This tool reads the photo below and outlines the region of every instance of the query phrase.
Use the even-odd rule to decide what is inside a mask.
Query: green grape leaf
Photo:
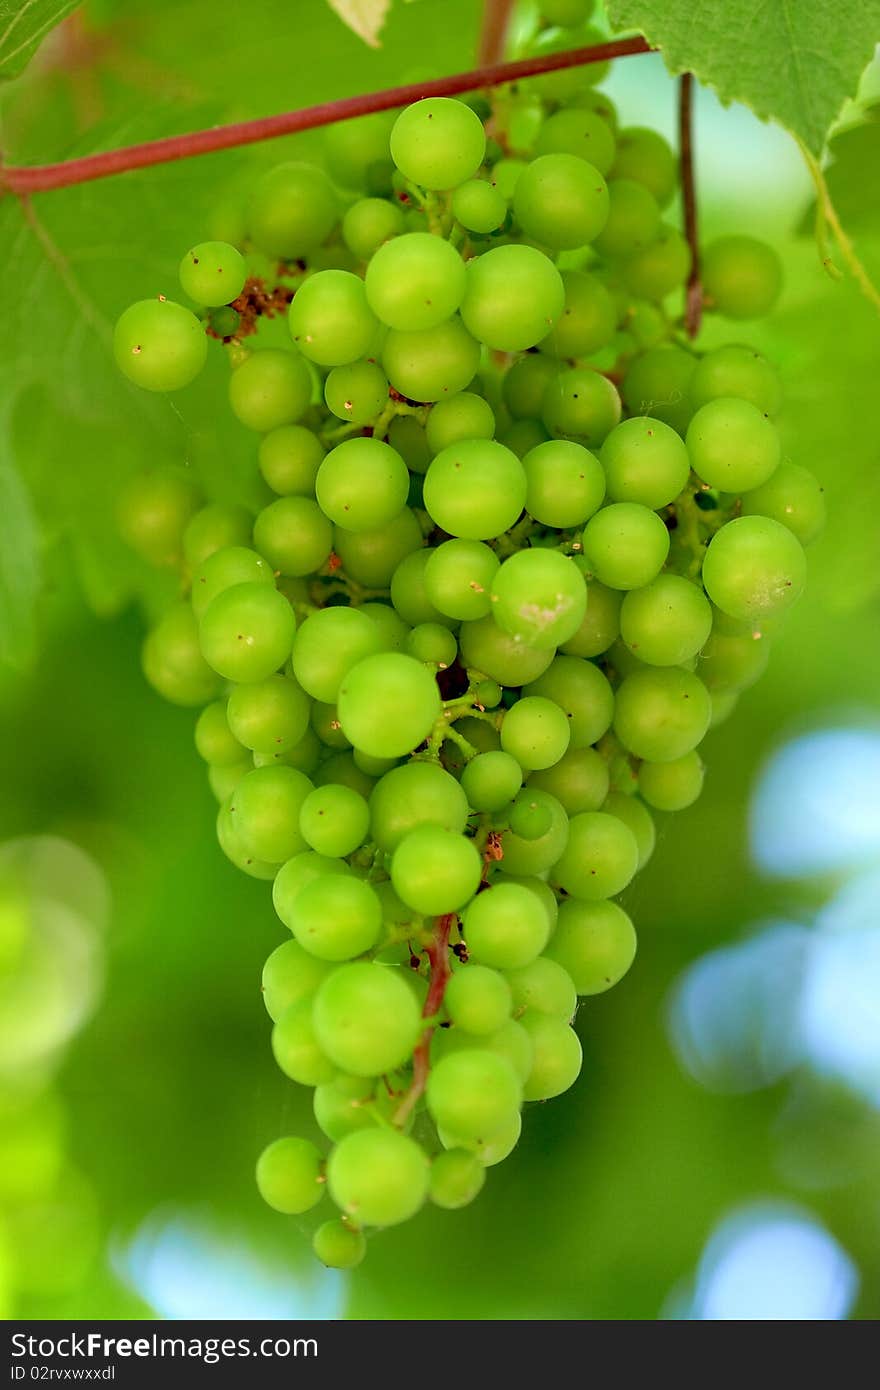
[[[880,203],[876,190],[877,171],[880,167],[880,102],[866,106],[863,113],[864,121],[838,131],[829,142],[830,163],[825,171],[826,181],[833,205],[845,229],[856,234],[869,230],[880,231]],[[799,228],[800,233],[812,233],[815,222],[815,202],[813,202]]]
[[[80,0],[0,0],[0,77],[7,78],[16,76],[26,65],[39,45],[49,32],[80,4]]]
[[[347,26],[370,46],[375,48],[380,46],[379,35],[385,23],[391,4],[391,0],[327,0],[330,7]]]
[[[8,456],[8,450],[0,451],[0,667],[19,667],[29,658],[33,646],[35,601],[38,589],[40,567],[36,524],[27,490]]]
[[[609,17],[617,29],[639,29],[661,52],[671,72],[692,71],[701,82],[715,90],[723,102],[742,101],[761,118],[775,120],[797,136],[813,153],[819,154],[846,99],[854,95],[880,35],[880,0],[762,0],[727,0],[723,5],[714,0],[609,0]]]

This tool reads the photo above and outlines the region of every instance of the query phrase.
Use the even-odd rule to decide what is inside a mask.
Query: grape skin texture
[[[117,509],[123,539],[161,574],[164,594],[142,652],[144,675],[161,696],[194,710],[195,745],[217,803],[216,840],[231,864],[270,887],[281,940],[265,960],[261,990],[277,1066],[293,1083],[312,1087],[317,1141],[284,1134],[255,1156],[258,1191],[275,1211],[300,1218],[326,1198],[333,1212],[307,1217],[314,1255],[331,1269],[357,1267],[371,1231],[412,1218],[426,1201],[452,1211],[468,1205],[515,1147],[529,1108],[571,1088],[583,1064],[576,1014],[626,975],[637,951],[634,924],[616,900],[659,848],[654,818],[692,807],[704,784],[703,740],[765,669],[780,617],[804,588],[806,547],[822,529],[825,501],[817,479],[783,451],[775,422],[782,391],[776,367],[747,343],[725,341],[722,323],[767,311],[781,290],[777,254],[749,237],[724,236],[702,249],[701,268],[712,350],[680,332],[692,249],[667,212],[679,179],[674,151],[656,131],[620,123],[613,102],[593,88],[606,64],[542,74],[497,94],[431,99],[329,128],[322,167],[285,162],[256,180],[244,213],[242,242],[199,241],[179,261],[180,287],[202,317],[161,296],[133,304],[117,321],[113,347],[121,374],[147,391],[179,390],[199,373],[209,351],[229,360],[226,413],[253,462],[157,466],[126,481]],[[540,0],[532,53],[596,42],[591,0]]]

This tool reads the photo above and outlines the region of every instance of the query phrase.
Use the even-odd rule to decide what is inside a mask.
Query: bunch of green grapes
[[[146,678],[170,701],[202,708],[194,735],[220,806],[216,830],[224,853],[246,873],[268,881],[286,937],[264,964],[263,990],[278,1067],[297,1084],[314,1088],[315,1135],[279,1137],[258,1159],[258,1188],[278,1212],[301,1215],[328,1198],[339,1214],[316,1227],[314,1251],[329,1266],[354,1266],[365,1252],[365,1232],[411,1218],[427,1199],[450,1209],[469,1203],[518,1142],[524,1106],[565,1092],[581,1070],[576,1003],[616,985],[635,958],[634,925],[617,900],[654,850],[653,814],[692,805],[704,782],[700,743],[765,666],[768,633],[804,587],[804,547],[822,527],[822,492],[804,468],[785,458],[773,419],[781,395],[773,366],[739,342],[700,354],[669,312],[690,272],[690,247],[664,215],[676,187],[676,158],[650,129],[619,127],[613,103],[572,70],[468,102],[435,97],[328,132],[326,169],[292,162],[272,170],[252,189],[242,247],[205,242],[183,257],[180,284],[197,311],[162,297],[131,306],[116,326],[116,356],[123,373],[146,389],[178,390],[201,369],[212,337],[227,340],[230,410],[261,437],[255,453],[268,498],[260,513],[200,498],[183,473],[139,477],[123,500],[123,531],[143,555],[178,568],[185,591],[145,639]],[[781,281],[774,252],[736,236],[704,250],[706,306],[733,320],[770,309]],[[245,333],[249,270],[278,266],[268,299],[289,298],[290,344],[279,349]],[[547,0],[546,18],[579,23],[589,6]]]

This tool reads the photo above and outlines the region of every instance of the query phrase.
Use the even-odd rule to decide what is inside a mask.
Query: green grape
[[[321,702],[313,702],[310,719],[312,727],[321,741],[327,748],[344,749],[350,749],[352,746],[343,729],[339,719],[336,704]]]
[[[522,886],[536,897],[546,916],[548,935],[554,930],[557,918],[558,904],[556,896],[553,890],[542,878],[525,876],[506,875],[502,882]]]
[[[555,250],[573,249],[593,241],[606,222],[609,202],[606,183],[598,169],[584,159],[565,153],[542,154],[529,164],[517,182],[513,202],[514,212],[526,236]]]
[[[313,431],[301,425],[285,425],[268,433],[261,441],[258,454],[260,471],[267,484],[279,495],[313,496],[315,480],[325,452],[321,442]]]
[[[642,668],[626,676],[617,690],[614,729],[623,746],[637,757],[656,762],[671,761],[683,756],[697,746],[707,731],[711,709],[708,692],[702,682],[690,672],[675,668]]]
[[[396,166],[408,179],[430,190],[453,189],[473,177],[483,160],[485,149],[485,134],[479,117],[464,103],[453,99],[440,97],[418,101],[405,108],[396,119],[390,135],[391,156]]]
[[[379,631],[382,650],[403,650],[408,629],[407,626],[391,606],[385,602],[371,602],[360,606],[359,611],[370,619]]]
[[[441,669],[446,669],[454,663],[457,653],[457,644],[455,638],[449,629],[438,624],[428,622],[415,625],[408,635],[405,650],[421,662],[437,666]]]
[[[540,416],[544,394],[549,382],[556,378],[558,369],[555,363],[543,356],[531,354],[521,358],[508,369],[502,380],[502,395],[504,403],[514,419],[533,419]]]
[[[545,337],[564,310],[565,292],[562,278],[550,258],[532,246],[508,244],[490,250],[468,262],[466,288],[460,311],[465,325],[474,337],[496,351],[516,352],[533,346]]]
[[[447,985],[444,997],[445,1008],[452,1024],[475,1036],[495,1033],[510,1017],[512,1006],[511,987],[503,975],[487,967],[471,963],[454,973]]]
[[[609,775],[607,765],[602,757],[592,747],[570,748],[553,767],[533,773],[529,779],[528,788],[547,792],[559,801],[568,816],[573,816],[580,812],[600,810],[609,790]]]
[[[429,1189],[430,1200],[436,1205],[444,1209],[453,1210],[469,1205],[479,1194],[485,1182],[485,1166],[476,1155],[464,1149],[453,1148],[436,1156],[431,1165]]]
[[[271,1143],[261,1154],[256,1165],[256,1181],[261,1196],[273,1209],[287,1215],[299,1215],[309,1210],[319,1202],[324,1194],[323,1173],[323,1161],[317,1148],[308,1140],[290,1136],[281,1138]]]
[[[589,367],[576,367],[561,372],[548,383],[543,396],[541,418],[551,435],[573,436],[590,448],[600,445],[620,420],[621,402],[615,386],[604,376]]]
[[[701,479],[711,487],[727,492],[748,491],[765,483],[778,466],[781,455],[781,445],[778,433],[772,423],[749,402],[741,399],[720,397],[709,402],[696,411],[688,427],[686,443],[692,467]]]
[[[526,696],[518,701],[505,715],[501,728],[502,749],[513,756],[524,770],[534,770],[552,766],[563,756],[569,744],[570,732],[566,715],[555,703],[540,696]],[[529,835],[523,838],[534,839],[539,836]]]
[[[476,704],[483,709],[494,709],[500,704],[503,692],[501,687],[495,680],[483,680],[478,683],[474,691],[474,699]]]
[[[494,884],[471,901],[463,915],[462,930],[470,953],[476,962],[497,969],[513,969],[530,964],[543,950],[551,933],[545,908],[535,894],[519,883],[507,883],[502,881]]]
[[[614,104],[606,92],[595,90],[592,86],[581,89],[567,101],[566,105],[592,110],[604,120],[615,134],[619,125],[618,113]]]
[[[454,217],[465,229],[481,234],[487,234],[500,228],[506,220],[508,209],[506,200],[500,191],[489,182],[481,179],[472,179],[458,186],[452,195],[451,206]]]
[[[286,753],[295,748],[306,735],[309,721],[309,701],[296,682],[281,674],[272,674],[262,681],[240,686],[233,690],[229,698],[227,709],[228,722],[233,734],[243,746],[261,754]]]
[[[491,186],[508,202],[512,199],[519,178],[527,165],[525,160],[513,158],[499,159],[492,167],[490,179]]]
[[[675,574],[660,574],[649,586],[626,593],[620,612],[621,635],[628,648],[640,661],[657,666],[676,666],[684,664],[697,654],[706,643],[712,626],[711,608],[702,590],[689,580]]]
[[[275,863],[256,858],[245,846],[238,833],[236,818],[232,813],[232,801],[236,788],[233,789],[226,801],[222,803],[218,812],[216,827],[217,840],[222,851],[234,866],[252,877],[265,880],[273,879],[279,866]]]
[[[427,598],[440,612],[451,618],[473,620],[484,616],[491,610],[491,588],[499,563],[494,551],[478,540],[454,539],[445,542],[430,551],[424,569],[424,581]]]
[[[672,812],[685,809],[697,800],[702,790],[705,768],[697,752],[692,751],[681,758],[667,763],[642,763],[639,772],[639,790],[646,803],[658,810]]]
[[[395,1225],[414,1216],[426,1199],[429,1179],[429,1164],[424,1152],[414,1140],[393,1130],[376,1128],[360,1130],[345,1137],[330,1155],[327,1167],[328,1188],[332,1199],[348,1216],[365,1225],[383,1227]]]
[[[161,296],[154,299],[139,301],[125,310],[116,323],[113,341],[114,358],[119,369],[130,381],[146,390],[162,392],[175,391],[187,386],[201,371],[207,359],[207,339],[202,324],[188,309]]]
[[[625,375],[621,389],[624,404],[631,415],[649,415],[662,420],[683,435],[693,412],[689,391],[696,363],[695,358],[683,349],[673,345],[665,344],[647,351],[633,359]]]
[[[622,821],[604,811],[578,813],[569,823],[569,837],[566,849],[552,870],[552,879],[571,896],[582,900],[593,901],[614,896],[621,892],[633,878],[638,866],[638,849],[634,835]]]
[[[692,262],[692,253],[688,242],[676,228],[662,223],[658,236],[649,244],[625,257],[620,266],[621,273],[628,290],[636,297],[659,302],[687,281]]]
[[[571,977],[563,967],[546,956],[540,956],[529,964],[507,972],[506,977],[511,993],[514,1012],[520,1016],[528,1011],[553,1018],[567,1024],[573,1019],[577,1006],[577,994]]]
[[[644,184],[625,178],[613,178],[608,183],[609,209],[607,221],[595,241],[595,248],[604,257],[611,259],[628,257],[644,250],[657,240],[661,232],[660,210],[655,197]]]
[[[422,1024],[419,1005],[404,972],[395,967],[372,962],[356,962],[342,967],[329,974],[319,988],[314,1005],[315,1029],[321,1045],[337,1066],[354,1076],[378,1076],[394,1070],[408,1060],[417,1041]],[[335,883],[358,883],[353,879],[335,878]]]
[[[251,430],[265,433],[299,420],[309,406],[312,387],[310,374],[304,359],[295,352],[265,348],[253,351],[231,375],[229,381],[229,398],[232,411],[241,423]]]
[[[514,756],[499,749],[478,754],[465,765],[461,777],[461,786],[471,807],[477,812],[498,812],[513,799],[522,786],[522,769]]]
[[[142,648],[142,667],[147,680],[159,694],[172,703],[187,706],[202,705],[216,697],[219,683],[216,674],[201,652],[197,623],[188,603],[178,603],[169,609],[147,635]]]
[[[700,678],[710,691],[727,691],[740,692],[756,683],[764,673],[768,665],[770,653],[769,644],[759,632],[742,635],[725,634],[715,629],[701,651],[697,668]]]
[[[387,333],[382,350],[382,365],[391,384],[402,396],[411,401],[431,403],[465,389],[471,382],[479,366],[480,346],[456,316],[430,330],[392,330]]]
[[[246,753],[243,746],[234,736],[229,726],[224,701],[215,701],[203,709],[196,723],[195,730],[195,743],[199,755],[210,765],[230,765],[240,762]]]
[[[318,571],[326,562],[333,547],[333,526],[313,498],[298,496],[279,497],[259,513],[254,524],[254,543],[274,571],[286,576],[302,576]]]
[[[528,839],[519,835],[512,829],[505,832],[503,840],[503,857],[498,867],[504,875],[510,874],[520,878],[543,874],[555,863],[564,849],[568,838],[568,819],[560,803],[551,795],[536,788],[530,788],[530,798],[544,804],[551,811],[550,829],[540,837]]]
[[[578,995],[585,996],[604,992],[618,982],[630,968],[636,953],[636,936],[630,918],[615,902],[585,902],[572,899],[561,904],[557,930],[548,948],[547,956],[562,966],[573,979]]]
[[[222,804],[228,801],[242,777],[251,770],[252,764],[249,758],[245,757],[236,763],[219,765],[210,765],[208,769],[208,778],[211,789],[217,801]]]
[[[191,517],[183,534],[183,550],[187,563],[192,570],[198,569],[211,555],[229,547],[245,547],[250,543],[253,523],[251,515],[244,507],[233,504],[212,503],[202,508]]]
[[[127,544],[149,563],[158,567],[179,566],[185,553],[185,538],[188,527],[201,504],[201,495],[195,482],[182,470],[171,468],[133,474],[123,489],[117,507],[117,520],[120,533]]]
[[[330,367],[344,365],[371,355],[371,349],[377,341],[378,323],[368,304],[363,281],[356,275],[344,270],[328,269],[313,274],[302,283],[291,302],[288,319],[291,337],[305,358],[322,366]]]
[[[381,906],[375,892],[369,883],[354,876],[331,874],[318,877],[301,889],[296,897],[292,913],[292,931],[297,941],[308,951],[320,959],[335,962],[347,961],[373,947],[379,939],[382,925]]]
[[[451,1151],[462,1149],[472,1152],[484,1169],[502,1162],[513,1151],[520,1139],[522,1127],[522,1113],[518,1111],[510,1117],[509,1122],[488,1139],[469,1141],[442,1131],[438,1132],[440,1140]],[[524,1030],[519,1028],[527,1044],[531,1049],[531,1042]]]
[[[356,766],[370,777],[375,785],[375,780],[383,776],[393,768],[399,765],[398,760],[393,758],[376,758],[357,750],[353,750],[352,757]]]
[[[413,415],[394,417],[389,426],[387,436],[388,443],[399,452],[412,472],[422,475],[426,472],[433,453],[428,445],[425,429]]]
[[[234,246],[220,241],[202,242],[187,252],[180,263],[179,276],[182,289],[195,303],[211,307],[229,304],[238,297],[244,285],[247,273],[244,258]]]
[[[242,546],[228,546],[214,552],[205,559],[193,575],[191,597],[193,612],[197,618],[201,618],[214,599],[228,589],[241,584],[260,584],[274,588],[274,576],[268,563],[252,549]]]
[[[669,549],[669,534],[662,520],[654,511],[637,503],[621,502],[603,507],[588,523],[583,534],[583,551],[591,571],[600,582],[615,589],[628,590],[644,587],[658,575],[666,560]]]
[[[728,235],[716,239],[705,248],[701,257],[701,279],[706,305],[727,317],[735,319],[752,319],[764,316],[774,307],[782,287],[782,267],[777,253],[765,243],[749,236]]]
[[[387,1107],[381,1103],[384,1087],[375,1097],[376,1084],[374,1079],[352,1076],[340,1073],[331,1081],[316,1088],[313,1099],[313,1107],[316,1121],[323,1132],[337,1143],[347,1134],[359,1129],[370,1128],[376,1124],[376,1116],[385,1112]]]
[[[556,112],[543,123],[534,148],[535,156],[542,156],[562,153],[581,158],[597,169],[600,174],[607,175],[614,160],[615,144],[613,133],[606,122],[592,111],[581,108],[568,108]]]
[[[666,140],[655,131],[641,127],[628,127],[618,132],[615,162],[611,171],[612,178],[632,180],[647,187],[661,208],[668,203],[676,188],[678,180],[677,165],[674,154]]]
[[[690,396],[695,409],[719,397],[733,397],[748,401],[764,415],[775,415],[781,403],[781,387],[777,373],[762,355],[752,348],[734,344],[729,344],[708,353],[698,362],[690,382]]]
[[[275,948],[266,961],[262,973],[263,1002],[271,1019],[275,1022],[288,1007],[312,996],[333,967],[327,962],[321,961],[304,950],[296,940],[292,938]]]
[[[629,302],[625,309],[621,324],[621,328],[633,342],[639,351],[644,351],[663,344],[670,334],[670,323],[661,306],[646,301]]]
[[[586,603],[586,586],[582,575],[571,560],[557,551],[535,548],[517,552],[502,563],[494,577],[491,596],[493,617],[499,626],[515,638],[537,648],[554,648],[574,635],[583,619]]]
[[[404,507],[388,522],[374,529],[355,532],[340,528],[336,531],[334,549],[342,564],[346,575],[360,584],[373,588],[388,588],[399,565],[409,556],[423,547],[424,539],[418,520],[411,509]],[[398,630],[400,643],[406,636]]]
[[[588,600],[586,614],[577,633],[560,648],[564,654],[588,658],[597,656],[607,651],[619,634],[619,615],[622,599],[621,593],[604,585],[597,580],[590,580],[587,585]]]
[[[281,866],[272,885],[273,905],[281,921],[291,930],[297,900],[301,891],[310,884],[329,875],[336,874],[343,876],[351,873],[350,867],[345,861],[326,857],[309,851],[298,854]]]
[[[354,746],[369,754],[379,757],[397,757],[409,753],[426,738],[441,712],[440,695],[432,674],[426,667],[405,654],[393,652],[366,657],[345,674],[340,687],[338,706],[339,719],[343,729]]]
[[[426,916],[437,916],[457,911],[476,893],[482,874],[482,861],[472,841],[440,826],[428,824],[411,830],[399,842],[392,855],[390,871],[392,883],[397,894],[404,903]]]
[[[330,181],[322,170],[303,163],[287,163],[275,167],[264,174],[253,189],[247,212],[248,234],[259,250],[271,257],[292,260],[305,256],[325,241],[336,223],[338,216],[338,202]]]
[[[599,462],[592,453],[572,441],[557,440],[544,443],[529,451],[522,461],[527,480],[526,511],[543,525],[559,529],[582,525],[600,506],[604,496],[605,478]]]
[[[352,1227],[343,1218],[323,1223],[316,1231],[312,1239],[312,1249],[317,1259],[327,1267],[335,1269],[353,1269],[362,1262],[366,1254],[366,1239],[361,1231]]]
[[[459,783],[438,764],[411,762],[391,770],[377,782],[370,798],[371,834],[378,847],[389,853],[394,851],[405,836],[418,827],[434,824],[458,835],[465,829],[468,813],[467,799]]]
[[[378,112],[354,120],[342,121],[324,129],[324,156],[329,172],[336,183],[345,188],[358,190],[370,187],[377,177],[377,166],[388,165],[387,176],[390,180],[390,163],[388,143],[393,117],[390,112]]]
[[[457,311],[464,295],[466,279],[465,267],[460,255],[449,242],[429,233],[415,232],[396,237],[377,250],[367,269],[365,281],[367,300],[373,312],[381,322],[394,329],[418,330],[433,329]]]
[[[489,403],[481,397],[471,392],[461,392],[435,404],[429,414],[426,429],[427,443],[432,454],[437,454],[463,440],[491,439],[495,429],[495,418]]]
[[[783,460],[768,480],[742,497],[742,513],[746,516],[765,516],[785,526],[803,546],[807,546],[818,537],[824,527],[826,516],[824,491],[813,474],[800,465]]]
[[[552,813],[546,802],[533,796],[527,791],[522,791],[514,800],[509,810],[508,820],[511,831],[521,838],[527,840],[536,840],[545,835],[551,828],[553,821]]]
[[[498,441],[513,452],[522,460],[532,450],[549,439],[548,433],[540,422],[520,419],[516,421],[499,435]]]
[[[274,1057],[281,1071],[292,1080],[303,1086],[316,1086],[330,1081],[335,1074],[335,1066],[321,1049],[316,1037],[313,1021],[313,1004],[311,998],[305,998],[291,1005],[280,1015],[273,1028],[271,1042]]]
[[[684,489],[689,479],[690,463],[687,450],[676,431],[661,420],[640,416],[621,422],[607,437],[602,447],[600,458],[607,484],[609,498],[615,502],[636,503],[657,511],[673,501]]]
[[[296,625],[293,612],[286,598],[268,585],[260,583],[241,583],[224,590],[213,599],[203,614],[199,624],[199,639],[203,655],[209,666],[227,679],[242,683],[263,681],[283,664],[290,654]]]
[[[330,785],[312,790],[301,803],[299,814],[299,832],[305,842],[316,852],[331,857],[343,857],[354,852],[367,838],[369,827],[369,810],[365,799],[349,787],[338,785]]]
[[[312,613],[298,629],[293,645],[292,670],[298,682],[310,696],[325,703],[332,703],[337,699],[341,682],[349,670],[361,660],[383,650],[382,636],[370,616],[357,609],[342,607],[331,607]]]
[[[521,1104],[521,1086],[512,1065],[502,1057],[475,1047],[447,1054],[431,1069],[426,1091],[428,1110],[438,1127],[469,1140],[490,1137],[507,1124]]]
[[[375,419],[388,401],[388,384],[383,372],[374,362],[363,360],[346,365],[333,368],[326,379],[324,393],[327,407],[338,418],[357,425],[364,425]]]
[[[610,791],[601,809],[616,816],[632,831],[637,843],[639,854],[639,871],[651,860],[656,844],[656,829],[650,812],[638,796],[619,791]]]
[[[580,1073],[583,1058],[581,1044],[576,1034],[568,1024],[544,1014],[531,1012],[523,1016],[523,1025],[534,1043],[534,1062],[523,1092],[524,1099],[530,1101],[545,1100],[557,1096],[570,1088]]]
[[[425,506],[433,520],[452,536],[481,540],[497,536],[513,525],[522,512],[526,494],[526,481],[522,464],[510,450],[492,440],[465,440],[445,449],[432,460],[425,479]]]
[[[345,244],[359,260],[366,261],[384,244],[404,231],[404,215],[397,203],[381,198],[371,197],[362,199],[351,205],[345,214],[342,224],[342,234]]]
[[[347,440],[335,447],[324,459],[317,474],[316,493],[322,511],[342,528],[354,532],[375,530],[391,522],[405,506],[408,484],[408,472],[402,459],[390,446],[375,438],[361,437]]]
[[[478,672],[495,680],[503,686],[518,687],[534,680],[546,670],[553,658],[553,649],[530,647],[502,630],[491,615],[484,618],[463,623],[459,633],[459,648],[462,664],[469,670]]]
[[[540,0],[539,8],[542,17],[548,25],[556,25],[568,28],[572,28],[585,22],[591,15],[595,7],[595,0]]]
[[[806,561],[802,546],[793,533],[782,524],[768,517],[750,515],[737,518],[720,528],[710,542],[704,558],[702,576],[707,593],[714,604],[731,617],[744,621],[757,621],[783,612],[795,602],[802,592],[806,577]]]
[[[610,64],[606,61],[597,61],[588,65],[547,72],[528,80],[528,86],[554,102],[568,102],[577,97],[585,86],[600,83],[608,73]],[[566,29],[542,30],[528,46],[528,54],[536,56],[545,56],[579,47],[592,47],[604,43],[606,38],[596,27],[585,25],[574,30]]]
[[[558,359],[572,359],[591,355],[609,343],[615,332],[617,312],[612,296],[600,280],[579,270],[565,270],[562,275],[565,297],[564,307],[552,329],[539,343],[540,350]]]
[[[280,762],[293,767],[311,777],[318,767],[322,754],[321,744],[313,730],[308,726],[303,736],[293,747],[286,750],[276,751],[268,754],[259,752],[253,754],[254,766],[274,765]],[[249,690],[254,687],[244,687]]]
[[[241,779],[235,790],[230,809],[235,821],[236,831],[245,850],[255,858],[272,863],[282,863],[306,849],[306,841],[299,829],[300,809],[312,790],[312,783],[305,775],[292,767],[280,765],[254,769]]]
[[[213,308],[208,315],[207,320],[214,335],[226,342],[236,337],[241,323],[241,314],[229,305]]]
[[[431,550],[421,548],[404,557],[397,566],[391,579],[390,594],[393,606],[409,628],[426,623],[435,623],[452,627],[455,623],[434,607],[428,596],[425,581],[426,566],[431,555]]]

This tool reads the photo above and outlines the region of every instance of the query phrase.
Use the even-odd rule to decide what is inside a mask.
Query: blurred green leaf
[[[25,487],[10,461],[6,450],[0,450],[0,666],[21,667],[32,651],[34,628],[34,609],[39,579],[38,545],[36,528],[30,501]]]
[[[725,4],[694,5],[691,0],[609,0],[608,13],[616,29],[640,29],[649,41],[661,49],[667,66],[674,74],[691,70],[700,81],[715,90],[723,102],[738,100],[751,107],[760,118],[776,120],[797,136],[817,155],[823,149],[830,128],[848,97],[854,95],[880,35],[880,0],[768,0],[757,6],[750,0],[726,0]]]
[[[81,0],[0,0],[0,77],[10,78],[22,71],[39,45],[49,32],[77,7]]]
[[[385,23],[392,0],[327,0],[330,7],[345,24],[371,47],[379,47],[379,35]]]
[[[880,198],[877,187],[878,172],[880,168],[880,102],[864,108],[864,121],[846,128],[833,136],[829,144],[830,163],[825,171],[827,186],[836,211],[845,229],[851,233],[880,228]],[[805,214],[799,228],[802,234],[812,234],[815,220],[815,201]]]

